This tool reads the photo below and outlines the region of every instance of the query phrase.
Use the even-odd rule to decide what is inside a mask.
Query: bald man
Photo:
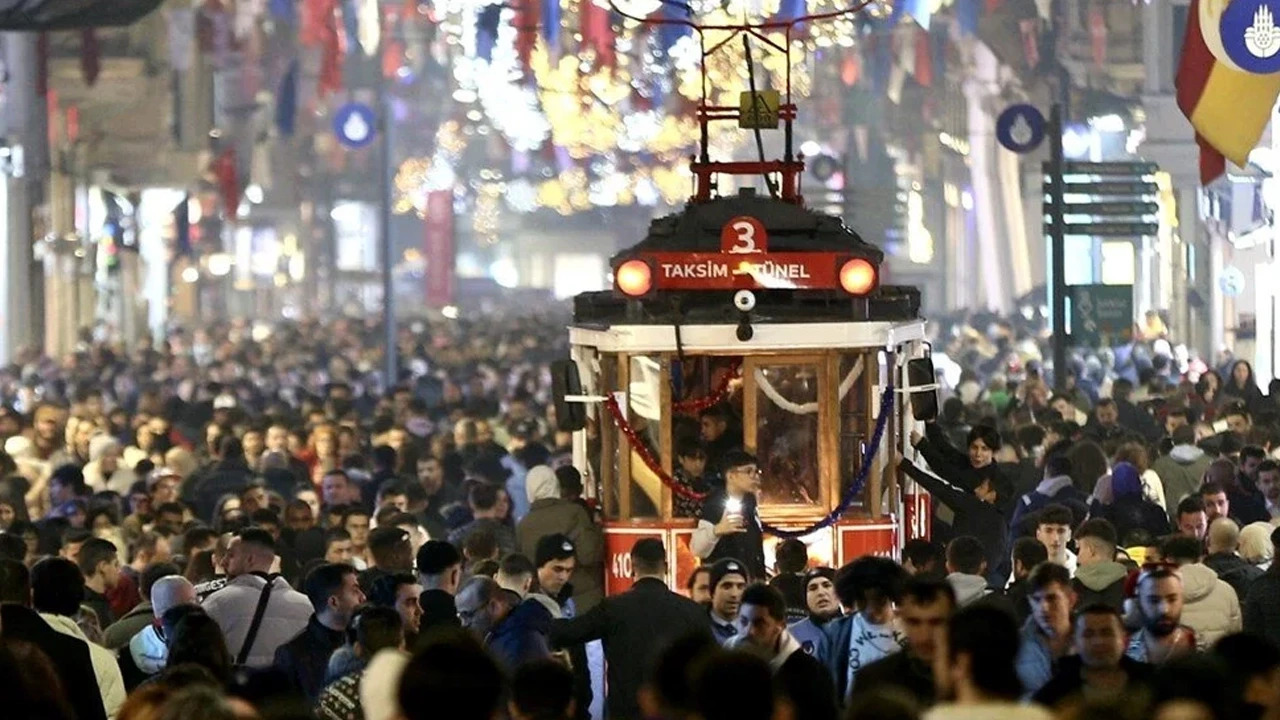
[[[1208,554],[1202,563],[1215,571],[1221,580],[1232,586],[1240,599],[1246,597],[1249,589],[1255,580],[1263,574],[1263,570],[1243,560],[1238,554],[1240,539],[1240,527],[1230,518],[1218,518],[1212,522],[1207,533],[1206,542]]]

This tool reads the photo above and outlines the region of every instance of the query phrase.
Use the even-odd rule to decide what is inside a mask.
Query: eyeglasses
[[[734,468],[729,470],[730,473],[754,476],[760,476],[763,474],[759,467],[753,466],[743,466],[745,467]]]

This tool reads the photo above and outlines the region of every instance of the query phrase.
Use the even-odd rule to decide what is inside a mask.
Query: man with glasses
[[[741,450],[732,450],[723,455],[722,464],[725,486],[712,492],[703,503],[698,524],[691,542],[691,550],[707,564],[726,558],[734,558],[744,563],[754,579],[767,578],[763,549],[763,533],[758,509],[757,496],[761,483],[761,474],[755,457]]]

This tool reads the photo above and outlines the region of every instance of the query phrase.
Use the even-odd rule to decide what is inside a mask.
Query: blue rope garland
[[[852,505],[862,491],[869,476],[872,463],[879,449],[893,407],[894,391],[891,385],[884,389],[879,416],[871,441],[864,450],[861,468],[858,476],[846,489],[839,504],[823,519],[804,529],[796,531],[785,530],[762,522],[762,530],[783,539],[799,538],[830,527],[835,524]]]

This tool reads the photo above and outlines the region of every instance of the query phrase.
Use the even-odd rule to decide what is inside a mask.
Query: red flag
[[[322,98],[333,92],[341,90],[343,85],[343,56],[341,27],[337,14],[337,0],[324,0],[325,6],[321,29],[322,55],[319,79],[318,95]]]
[[[1040,56],[1038,44],[1039,40],[1039,21],[1037,17],[1019,20],[1019,26],[1023,42],[1025,56],[1029,67],[1034,69],[1040,65]]]
[[[929,32],[921,28],[917,28],[915,39],[915,74],[917,82],[924,88],[931,88],[934,80],[931,41]]]
[[[80,61],[82,72],[86,85],[91,87],[96,84],[101,68],[101,53],[95,30],[90,28],[81,31],[81,52]]]
[[[517,33],[515,45],[522,68],[528,71],[531,66],[531,56],[537,40],[541,15],[541,0],[518,0],[515,6],[515,15],[513,23]],[[584,0],[589,5],[591,0]]]
[[[221,153],[215,161],[213,169],[227,218],[235,219],[241,200],[241,190],[235,153],[233,149],[228,148]]]
[[[580,7],[580,31],[582,38],[582,46],[592,48],[596,53],[598,67],[613,67],[616,63],[615,39],[608,10],[597,5],[590,0],[583,0]]]
[[[1097,3],[1090,6],[1088,19],[1092,48],[1093,63],[1100,67],[1105,66],[1107,58],[1108,40],[1108,31],[1104,10]]]

